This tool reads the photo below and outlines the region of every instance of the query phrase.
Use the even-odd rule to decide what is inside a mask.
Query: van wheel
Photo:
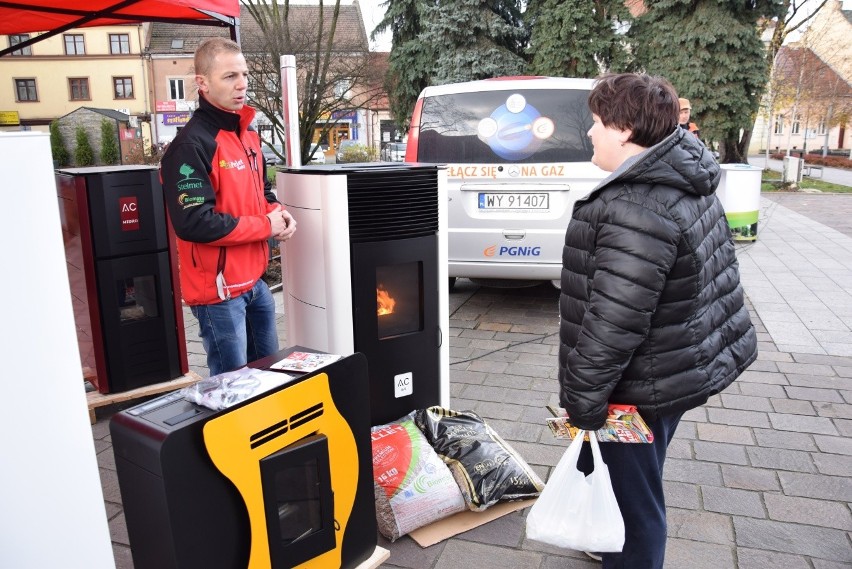
[[[448,290],[451,291],[453,290],[456,282],[456,277],[449,277],[448,282]]]

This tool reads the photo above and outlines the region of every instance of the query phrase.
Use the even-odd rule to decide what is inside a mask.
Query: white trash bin
[[[735,241],[754,241],[757,237],[761,187],[762,169],[745,164],[721,164],[722,176],[716,193],[721,202]]]

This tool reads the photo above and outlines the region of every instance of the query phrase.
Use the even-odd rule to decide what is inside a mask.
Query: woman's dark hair
[[[671,84],[662,77],[636,73],[624,73],[620,74],[605,74],[598,77],[589,97],[588,104],[593,114],[599,116],[604,126],[633,131],[629,141],[643,147],[649,147],[660,142],[674,131],[678,124],[679,104],[676,92]]]

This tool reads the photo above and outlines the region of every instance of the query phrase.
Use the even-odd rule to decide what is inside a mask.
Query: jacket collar
[[[244,105],[240,111],[236,112],[230,112],[219,108],[208,101],[204,96],[199,93],[199,106],[195,113],[199,115],[206,120],[216,125],[219,129],[244,132],[249,126],[255,118],[256,112],[254,108]]]

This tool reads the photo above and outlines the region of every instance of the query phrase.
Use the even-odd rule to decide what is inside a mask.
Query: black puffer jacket
[[[757,356],[756,334],[747,311],[731,234],[721,205],[714,193],[720,178],[720,168],[701,143],[687,132],[679,128],[664,141],[626,162],[584,201],[576,203],[566,234],[561,278],[559,375],[561,403],[577,426],[587,429],[599,429],[605,421],[608,403],[634,404],[646,418],[692,409],[728,386]]]

